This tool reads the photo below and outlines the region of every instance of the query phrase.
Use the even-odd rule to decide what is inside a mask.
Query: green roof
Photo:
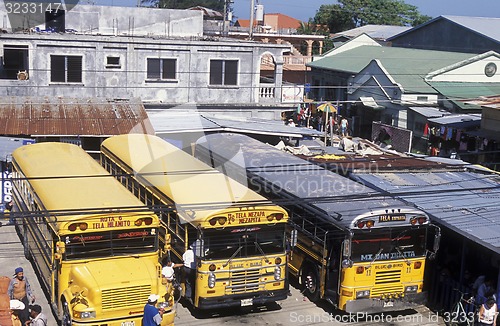
[[[474,56],[475,54],[414,49],[405,48],[372,46],[365,45],[315,60],[306,65],[310,67],[329,70],[333,70],[357,74],[373,60],[378,59],[382,65],[396,82],[402,85],[406,92],[423,93],[437,93],[434,89],[424,81],[424,77],[429,73],[443,68]]]
[[[427,82],[440,93],[451,100],[462,109],[481,109],[479,105],[466,104],[459,100],[472,99],[484,96],[495,96],[500,95],[500,83],[459,82],[441,82],[432,81]]]

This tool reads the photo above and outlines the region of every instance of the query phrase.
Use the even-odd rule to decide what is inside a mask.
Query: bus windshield
[[[204,239],[205,259],[211,260],[216,259],[226,259],[235,256],[232,258],[241,258],[255,256],[260,256],[270,254],[283,253],[285,249],[285,243],[284,239],[285,229],[285,225],[275,225],[271,227],[258,225],[258,226],[235,228],[228,228],[219,230],[215,229],[209,229],[204,231]]]
[[[142,229],[124,230],[115,230],[104,232],[98,232],[67,235],[62,237],[66,245],[66,250],[65,259],[69,260],[74,259],[111,257],[114,256],[139,254],[156,251],[157,247],[157,229],[153,228],[140,228]]]
[[[395,229],[386,229],[372,230],[369,232],[356,232],[352,239],[352,254],[351,259],[356,262],[369,262],[381,260],[402,259],[424,256],[426,253],[426,228],[412,229]]]

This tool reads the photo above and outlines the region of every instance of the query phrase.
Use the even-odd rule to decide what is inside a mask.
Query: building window
[[[120,61],[120,57],[116,56],[110,56],[106,57],[106,68],[120,68],[121,66]]]
[[[51,55],[51,82],[76,83],[82,83],[82,56]]]
[[[18,79],[23,80],[28,79],[29,57],[28,46],[24,45],[10,45],[6,44],[2,47],[4,48],[3,57],[3,71],[0,75],[0,78],[4,79]]]
[[[210,85],[237,85],[238,69],[238,60],[210,60]]]
[[[176,79],[176,59],[157,59],[147,58],[147,79],[159,79],[163,80],[170,79]]]

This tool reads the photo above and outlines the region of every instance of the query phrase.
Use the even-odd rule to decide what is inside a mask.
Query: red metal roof
[[[35,136],[49,135],[60,136],[107,136],[130,133],[143,133],[154,134],[154,130],[149,120],[146,112],[140,100],[122,101],[116,101],[99,98],[84,99],[55,97],[3,97],[0,106],[0,135],[20,136],[18,135]]]

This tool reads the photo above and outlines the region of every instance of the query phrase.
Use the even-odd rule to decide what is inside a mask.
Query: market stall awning
[[[364,106],[373,108],[374,109],[384,109],[385,107],[378,104],[373,97],[359,97],[360,100]]]
[[[481,114],[452,114],[444,117],[434,118],[428,119],[429,122],[443,126],[452,128],[461,129],[465,129],[475,127],[480,127],[481,121]]]

